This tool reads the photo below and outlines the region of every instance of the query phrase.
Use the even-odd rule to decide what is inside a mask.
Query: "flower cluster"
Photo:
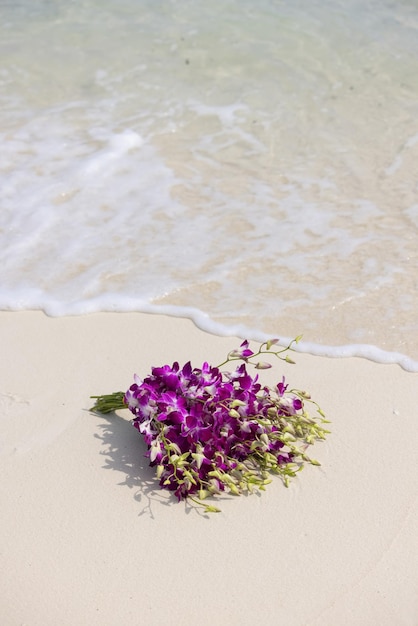
[[[151,466],[155,466],[161,486],[174,492],[179,500],[188,498],[199,504],[207,497],[227,492],[237,495],[257,489],[263,490],[272,473],[281,475],[287,486],[289,478],[302,468],[304,462],[319,464],[307,456],[306,447],[317,439],[324,439],[327,432],[321,425],[326,421],[320,408],[314,403],[318,414],[313,418],[305,410],[305,401],[312,401],[307,393],[296,390],[289,390],[284,378],[272,388],[260,384],[258,375],[252,376],[246,371],[249,363],[259,370],[271,367],[269,362],[253,361],[262,354],[271,354],[283,359],[282,353],[291,347],[274,351],[270,350],[277,340],[272,340],[261,345],[257,353],[253,352],[245,340],[237,350],[230,352],[225,362],[215,368],[204,362],[201,368],[193,368],[190,362],[181,367],[178,362],[160,367],[153,367],[150,375],[142,380],[137,377],[126,393],[97,397],[94,409],[104,412],[125,406],[134,414],[133,424],[146,441]],[[241,362],[230,372],[221,371],[220,367],[235,360]],[[203,503],[206,513],[220,510],[209,504]],[[292,362],[287,355],[284,360]]]

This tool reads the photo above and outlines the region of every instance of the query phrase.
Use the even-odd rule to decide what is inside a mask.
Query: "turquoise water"
[[[4,309],[41,308],[53,316],[99,310],[152,310],[191,316],[203,327],[221,332],[242,330],[255,338],[264,334],[291,337],[302,333],[309,344],[332,346],[367,344],[418,359],[418,175],[418,2],[293,1],[165,2],[90,0],[28,2],[0,2],[0,307]]]

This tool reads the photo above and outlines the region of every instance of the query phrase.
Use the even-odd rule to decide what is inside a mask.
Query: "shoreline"
[[[53,318],[70,318],[104,314],[125,315],[153,315],[177,319],[188,319],[201,331],[217,337],[237,337],[246,338],[261,343],[271,338],[271,334],[235,321],[230,324],[211,318],[208,313],[190,306],[164,305],[145,303],[141,300],[125,299],[120,299],[120,309],[116,311],[110,299],[109,303],[101,298],[81,305],[78,303],[64,309],[59,305],[54,303],[28,309],[0,308],[0,313],[40,313]],[[393,364],[397,365],[407,372],[418,373],[418,361],[406,353],[382,348],[376,345],[365,343],[341,343],[333,345],[304,341],[302,335],[302,340],[293,348],[296,352],[335,359],[355,357],[362,358],[380,364]],[[294,336],[281,336],[280,344],[284,347],[294,340]]]
[[[191,360],[194,365],[219,362],[241,340],[212,335],[198,329],[190,320],[145,313],[93,313],[85,316],[51,318],[38,311],[0,312],[0,333],[4,353],[1,370],[1,448],[3,528],[0,562],[2,567],[0,617],[6,626],[64,624],[162,624],[176,615],[177,624],[214,623],[229,626],[254,623],[321,626],[414,624],[418,615],[416,584],[418,570],[416,477],[418,473],[418,393],[417,376],[394,365],[377,364],[358,357],[334,358],[295,352],[296,365],[280,363],[259,375],[262,381],[280,380],[284,373],[291,386],[309,391],[331,421],[328,439],[311,447],[312,456],[321,462],[321,468],[308,467],[285,488],[276,477],[261,496],[227,497],[218,501],[222,512],[208,519],[159,489],[138,434],[130,424],[130,414],[121,410],[115,418],[89,414],[90,396],[127,389],[135,373],[144,377],[153,365]]]

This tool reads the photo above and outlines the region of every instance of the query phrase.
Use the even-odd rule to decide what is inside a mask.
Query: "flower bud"
[[[204,489],[200,489],[198,493],[198,496],[200,500],[203,500],[210,495],[210,492],[208,490]]]
[[[279,339],[275,338],[267,341],[266,345],[266,349],[269,350],[273,346],[271,345],[276,345],[279,341]]]
[[[255,365],[255,369],[259,369],[262,370],[271,368],[272,366],[270,363],[266,362],[259,362]]]
[[[211,512],[215,513],[222,512],[218,508],[212,505],[209,505],[205,507],[205,512]]]
[[[200,469],[205,458],[204,454],[200,452],[196,452],[198,453],[192,453],[191,455],[194,460],[195,460],[197,468]]]

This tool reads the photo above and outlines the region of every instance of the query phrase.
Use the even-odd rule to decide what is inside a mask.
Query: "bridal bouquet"
[[[293,363],[287,353],[299,337],[285,348],[273,349],[279,342],[275,339],[263,343],[255,353],[250,349],[248,341],[243,341],[239,348],[231,351],[224,362],[214,368],[206,362],[199,368],[193,367],[189,361],[181,368],[178,362],[151,369],[151,374],[142,379],[135,375],[134,382],[127,391],[100,396],[92,396],[96,401],[92,411],[107,413],[127,407],[134,416],[132,422],[147,444],[147,454],[162,487],[174,492],[179,501],[186,498],[204,507],[205,512],[219,512],[218,508],[204,500],[210,496],[218,496],[225,492],[236,495],[265,489],[273,474],[279,474],[287,487],[289,479],[302,469],[304,463],[320,465],[306,454],[308,446],[318,440],[324,440],[328,431],[323,426],[327,421],[321,409],[306,392],[288,388],[284,377],[272,388],[261,383],[258,374],[252,375],[246,370],[251,364],[257,371],[273,367],[268,361],[260,360],[268,355]],[[307,403],[314,408],[313,416],[307,411]],[[235,367],[224,370],[226,365]]]

